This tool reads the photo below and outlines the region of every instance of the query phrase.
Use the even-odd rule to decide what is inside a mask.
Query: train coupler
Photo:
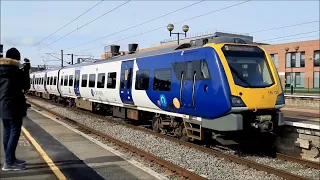
[[[270,115],[258,115],[260,116],[256,116],[256,122],[252,123],[251,122],[251,126],[255,128],[260,130],[262,132],[271,132],[273,129],[273,122],[270,120],[272,120],[272,116]]]

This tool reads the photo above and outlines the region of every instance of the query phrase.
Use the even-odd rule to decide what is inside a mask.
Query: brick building
[[[286,87],[290,87],[291,81],[292,80],[292,82],[296,88],[319,88],[319,84],[320,60],[320,40],[313,40],[309,41],[294,42],[281,44],[266,45],[262,46],[272,57],[277,68],[282,82]]]

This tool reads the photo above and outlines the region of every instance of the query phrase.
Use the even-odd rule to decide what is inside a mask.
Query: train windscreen
[[[270,71],[270,68],[266,59],[265,54],[259,47],[252,46],[230,45],[225,45],[222,49],[223,52],[227,61],[233,77],[235,84],[244,87],[251,87],[249,88],[258,87],[268,87],[274,84],[274,79],[273,81],[272,75]]]

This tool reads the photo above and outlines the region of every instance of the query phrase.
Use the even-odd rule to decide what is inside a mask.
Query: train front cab
[[[253,132],[275,132],[277,128],[284,125],[283,115],[280,109],[285,105],[284,96],[279,77],[277,71],[271,58],[265,51],[256,45],[234,44],[208,44],[204,46],[209,46],[215,49],[224,68],[230,89],[230,100],[231,108],[227,115],[213,120],[205,119],[202,120],[202,127],[208,129],[227,132],[238,132],[240,131],[248,133]]]

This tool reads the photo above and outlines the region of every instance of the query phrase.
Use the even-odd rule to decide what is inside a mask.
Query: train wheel
[[[153,131],[156,131],[154,132],[159,133],[160,131],[160,126],[161,120],[159,118],[155,117],[154,117],[152,121],[152,127]]]
[[[187,134],[187,131],[184,125],[184,123],[181,123],[178,129],[177,130],[178,134],[177,132],[178,136],[178,138],[183,141],[188,142],[190,139]]]

